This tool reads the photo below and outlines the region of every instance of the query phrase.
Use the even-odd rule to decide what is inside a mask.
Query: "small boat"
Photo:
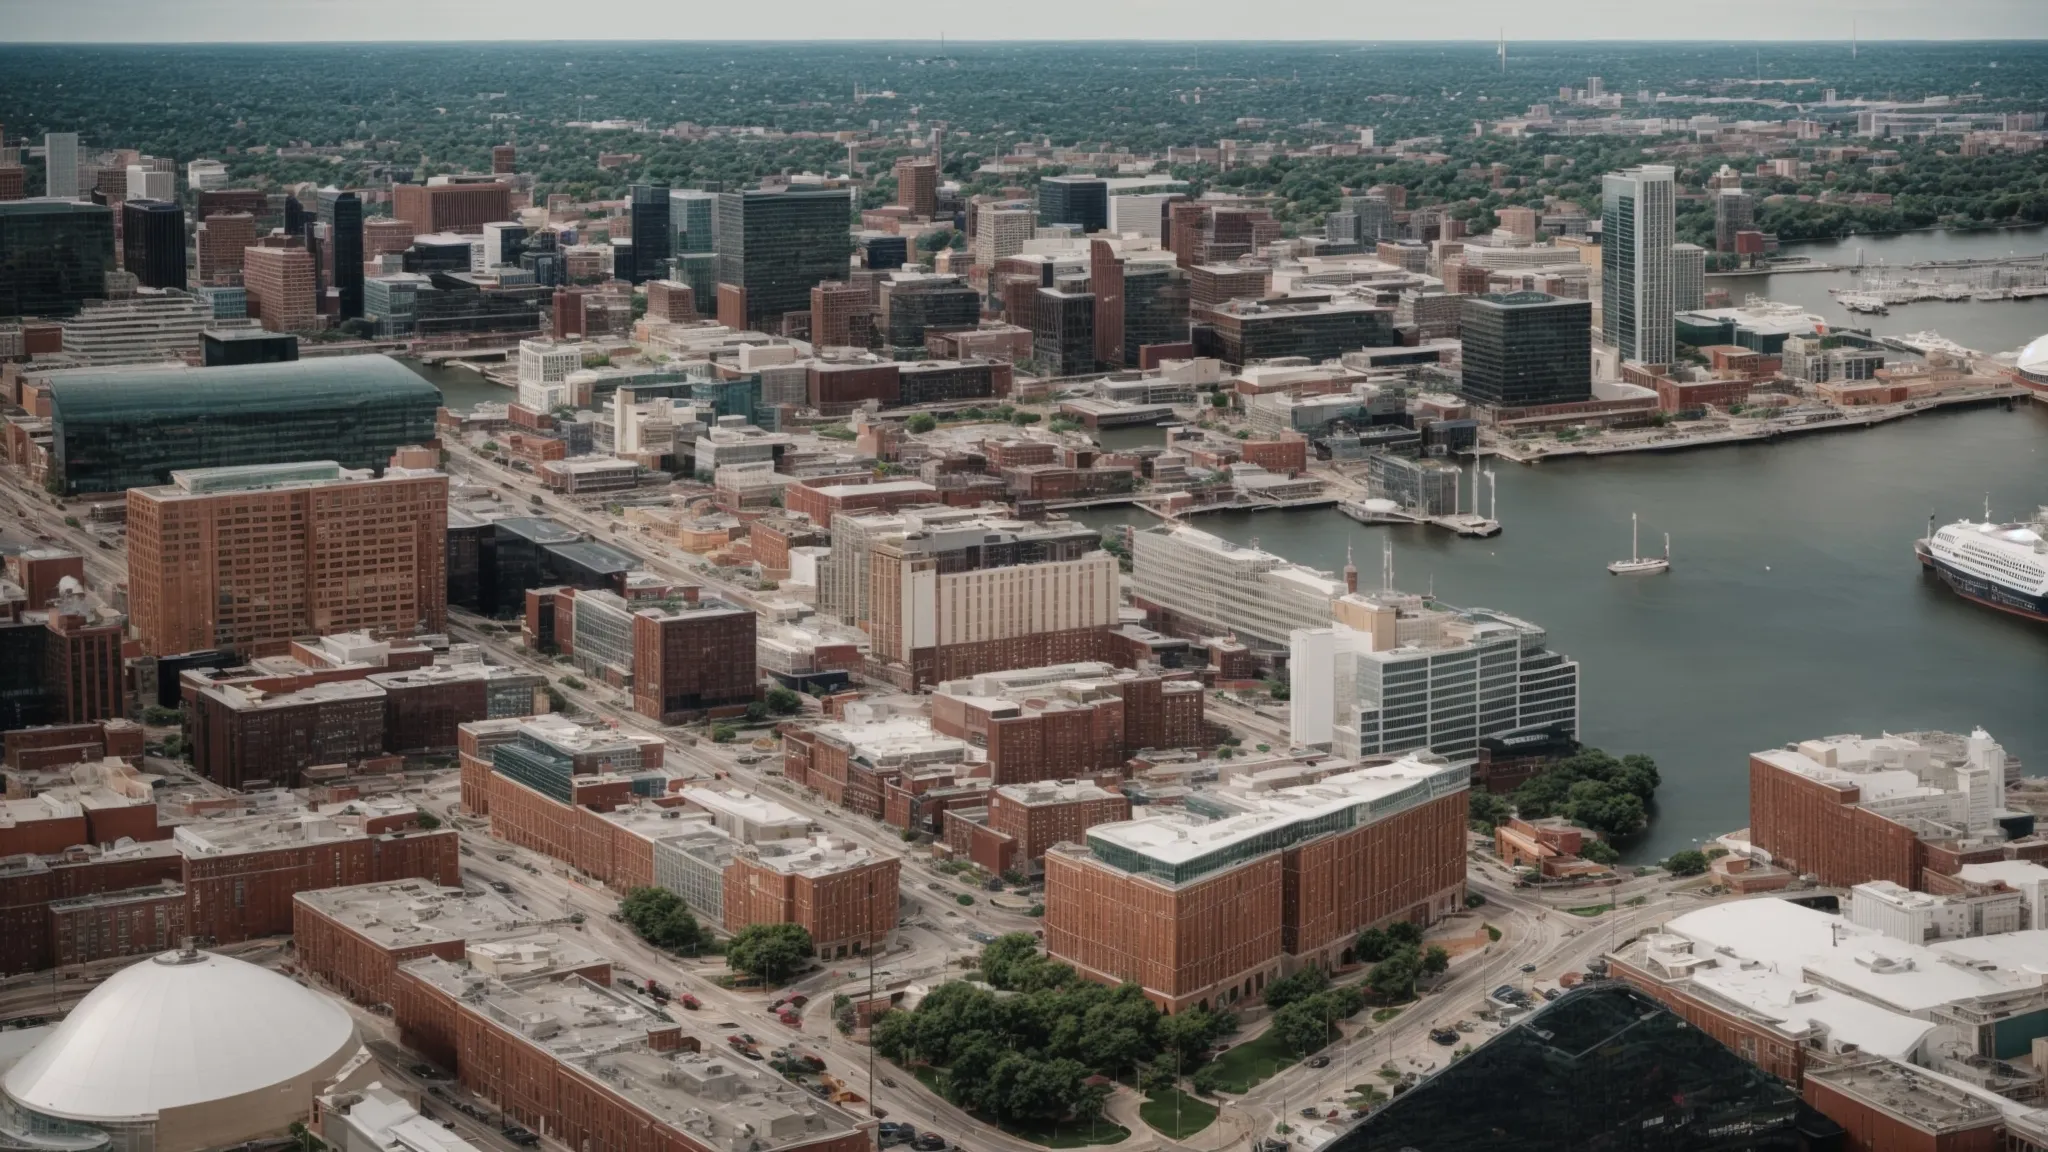
[[[1631,514],[1632,535],[1632,555],[1630,559],[1612,562],[1606,567],[1610,573],[1619,575],[1656,574],[1667,572],[1670,567],[1670,536],[1665,534],[1665,552],[1663,557],[1641,557],[1639,549],[1639,526],[1636,514]]]

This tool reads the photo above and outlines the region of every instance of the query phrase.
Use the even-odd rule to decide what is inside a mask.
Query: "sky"
[[[1182,40],[1490,40],[1501,30],[1512,40],[1848,40],[1852,21],[1865,40],[2048,39],[2048,0],[1567,0],[1559,5],[1516,0],[1035,0],[1023,6],[979,0],[777,0],[759,5],[719,0],[607,0],[586,6],[551,0],[0,0],[0,43],[104,43],[482,40],[935,40],[942,32],[951,40],[1177,39]]]

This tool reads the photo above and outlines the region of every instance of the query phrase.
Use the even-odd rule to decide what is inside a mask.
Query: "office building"
[[[1156,674],[1118,669],[1102,661],[1079,661],[1050,666],[994,670],[938,684],[932,692],[932,731],[967,741],[986,752],[986,778],[997,786],[1123,775],[1127,760],[1143,751],[1204,747],[1208,738],[1203,695],[1197,680],[1166,680]],[[1042,855],[1041,842],[1030,857]]]
[[[172,471],[309,459],[332,459],[344,468],[381,468],[399,447],[433,440],[440,390],[388,357],[357,356],[240,367],[68,370],[46,375],[52,410],[51,468],[64,493],[108,492],[172,482]]]
[[[102,205],[55,199],[34,199],[0,202],[0,318],[63,317],[76,313],[84,301],[106,297],[106,275],[115,270],[114,223],[111,210]]]
[[[123,269],[136,277],[141,287],[185,289],[187,282],[185,218],[182,206],[172,201],[131,198],[122,204]]]
[[[78,134],[52,132],[45,135],[45,196],[52,199],[65,200],[79,200],[83,192],[80,186],[78,168],[80,143]]]
[[[1937,732],[1912,732],[1869,738],[1847,735],[1807,741],[1750,755],[1751,842],[1779,867],[1839,888],[1882,880],[1913,890],[1927,890],[1928,873],[1952,876],[1965,864],[1999,859],[2012,830],[2005,825],[2002,797],[2017,764],[1980,728],[1967,737]]]
[[[1278,357],[1303,357],[1313,362],[1338,358],[1347,352],[1376,347],[1388,347],[1398,343],[1393,330],[1393,308],[1351,299],[1302,301],[1233,299],[1199,311],[1191,330],[1197,355],[1217,358],[1232,366],[1243,366]]]
[[[1464,297],[1460,304],[1459,333],[1464,352],[1460,394],[1475,403],[1504,408],[1520,408],[1591,400],[1591,303],[1534,292],[1517,292]]]
[[[973,329],[980,323],[981,295],[959,276],[897,272],[881,282],[879,316],[876,324],[884,345],[893,349],[913,350],[918,358],[923,358],[927,330]]]
[[[535,413],[551,413],[564,406],[573,407],[573,396],[566,377],[583,368],[583,350],[580,344],[559,342],[545,338],[521,340],[519,351],[517,401],[520,407]]]
[[[1737,188],[1723,187],[1713,194],[1715,252],[1735,253],[1737,235],[1754,227],[1755,198],[1752,194]]]
[[[201,349],[201,332],[213,322],[210,305],[191,294],[177,290],[144,288],[130,298],[87,302],[77,315],[63,321],[63,348],[82,363],[95,366],[187,360]]]
[[[811,289],[824,282],[845,279],[850,266],[853,197],[850,190],[788,186],[719,194],[715,227],[717,283],[739,290],[745,296],[737,327],[779,331],[783,314],[808,309]]]
[[[1675,241],[1675,171],[1669,166],[1647,165],[1604,176],[1601,258],[1603,338],[1617,349],[1621,359],[1648,365],[1669,365],[1674,357],[1675,274],[1672,247]]]
[[[0,162],[0,201],[13,201],[25,199],[27,195],[27,171],[21,164]],[[4,160],[4,150],[0,150],[0,160]]]
[[[758,673],[754,658],[756,613],[718,600],[690,601],[636,607],[631,614],[634,707],[637,712],[669,725],[712,710],[742,708],[756,700]]]
[[[685,254],[707,254],[715,252],[714,223],[719,194],[695,189],[669,189],[669,217],[672,230],[671,252],[679,256]]]
[[[667,276],[672,243],[670,190],[667,186],[635,183],[629,186],[627,200],[629,236],[632,244],[632,272],[626,279],[635,284]]]
[[[196,286],[239,286],[242,280],[246,249],[254,247],[257,241],[254,217],[247,213],[216,212],[198,223],[194,235],[194,266],[191,279]]]
[[[820,834],[805,840],[772,841],[738,848],[724,876],[723,927],[730,932],[755,924],[795,923],[809,931],[817,957],[833,960],[861,954],[885,945],[898,922],[900,858],[883,856],[866,847]]]
[[[485,224],[512,218],[511,185],[500,182],[477,182],[420,185],[398,184],[392,188],[393,216],[410,224],[418,235],[449,232],[478,236]]]
[[[1141,365],[1143,349],[1150,346],[1183,343],[1188,341],[1191,285],[1186,271],[1178,267],[1170,258],[1163,260],[1125,259],[1122,273],[1123,301],[1121,363],[1125,368]]]
[[[1118,569],[1115,559],[1101,550],[1099,533],[1069,524],[1040,525],[984,518],[873,541],[867,546],[870,587],[866,628],[872,639],[872,659],[907,688],[1004,668],[1031,667],[1100,658],[1107,631],[1118,623]]]
[[[873,306],[866,286],[840,281],[830,281],[811,287],[809,297],[812,343],[819,348],[868,348],[873,327]]]
[[[1096,297],[1094,293],[1042,287],[1037,291],[1034,324],[1033,357],[1041,375],[1057,378],[1088,374],[1097,370],[1095,341]]]
[[[298,360],[298,338],[290,334],[266,332],[254,325],[245,327],[204,327],[200,333],[201,365],[207,367],[291,362]]]
[[[931,219],[937,216],[939,169],[935,161],[922,157],[904,157],[894,163],[894,175],[897,187],[894,203],[908,209],[913,217]]]
[[[1678,243],[1672,247],[1674,311],[1680,312],[1704,309],[1706,258],[1705,249],[1688,243]]]
[[[1026,243],[1033,238],[1036,221],[1036,211],[1022,200],[980,204],[974,209],[976,226],[970,246],[975,264],[982,267],[992,267],[999,261],[1022,252]]]
[[[1108,181],[1098,177],[1062,175],[1043,178],[1039,183],[1037,223],[1042,226],[1067,224],[1079,226],[1083,235],[1104,230],[1108,227]]]
[[[1301,695],[1290,711],[1290,738],[1300,745],[1329,745],[1337,755],[1360,758],[1423,748],[1461,763],[1476,759],[1483,742],[1542,736],[1559,742],[1578,738],[1578,665],[1548,648],[1544,630],[1523,620],[1486,609],[1456,609],[1422,596],[1384,590],[1368,594],[1349,593],[1334,600],[1331,620],[1318,627],[1296,630],[1290,636],[1290,673]]]
[[[985,804],[943,808],[943,838],[956,858],[972,861],[993,876],[1017,872],[1031,877],[1042,873],[1044,855],[1054,844],[1065,842],[1081,843],[1088,828],[1130,819],[1130,800],[1121,793],[1087,781],[1063,780],[989,788]]]
[[[1363,769],[1341,761],[1315,783],[1262,791],[1231,787],[1192,792],[1179,811],[1089,827],[1084,842],[1057,844],[1044,857],[1046,953],[1091,979],[1111,984],[1137,983],[1152,1002],[1170,1012],[1256,1003],[1268,984],[1305,966],[1329,970],[1353,962],[1352,944],[1364,929],[1402,919],[1426,924],[1463,909],[1468,770],[1422,754]]]
[[[329,187],[318,192],[318,221],[328,228],[329,256],[333,270],[331,281],[338,298],[337,316],[343,320],[363,318],[364,312],[364,277],[365,241],[361,200],[355,192]]]
[[[1133,604],[1157,618],[1158,631],[1195,638],[1234,635],[1241,641],[1273,652],[1287,649],[1293,630],[1328,628],[1334,600],[1346,593],[1345,582],[1252,547],[1245,547],[1181,524],[1147,529],[1133,534]]]
[[[516,161],[517,151],[515,146],[510,144],[492,146],[492,175],[509,175],[516,173]]]
[[[445,627],[447,476],[435,471],[390,467],[380,479],[327,462],[178,470],[169,485],[128,490],[130,598],[135,631],[146,649],[161,655],[217,647],[255,653],[301,635],[359,632],[402,637]]]
[[[316,292],[317,277],[314,255],[305,247],[254,247],[246,250],[244,256],[243,285],[247,293],[251,315],[267,330],[275,332],[303,332],[315,330],[318,323]]]

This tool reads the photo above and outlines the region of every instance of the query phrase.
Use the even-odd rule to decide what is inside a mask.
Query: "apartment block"
[[[784,775],[791,783],[814,792],[831,803],[874,817],[883,815],[884,786],[930,768],[942,768],[977,760],[979,755],[966,740],[939,734],[923,718],[888,717],[855,719],[809,724],[784,732]]]
[[[196,285],[231,286],[241,284],[246,250],[257,245],[255,218],[249,213],[217,212],[200,220],[195,231],[195,265],[191,281]]]
[[[893,171],[897,186],[894,203],[909,209],[912,216],[930,219],[937,215],[939,168],[936,161],[922,157],[904,157],[895,162]]]
[[[248,652],[279,651],[292,636],[361,631],[402,637],[445,627],[447,476],[432,470],[391,467],[380,477],[345,469],[330,460],[305,463],[177,470],[168,485],[130,489],[127,494],[131,608],[138,637],[149,652],[170,653],[222,647]]]
[[[1082,842],[1087,831],[1097,825],[1129,820],[1131,811],[1129,800],[1123,794],[1087,781],[1062,781],[1003,786],[989,790],[985,806],[951,808],[944,811],[944,840],[958,858],[969,859],[994,876],[1014,871],[1030,876],[1042,872],[1044,855],[1055,843]]]
[[[1285,648],[1295,628],[1328,628],[1334,600],[1346,593],[1345,582],[1255,548],[1238,545],[1197,529],[1178,525],[1143,530],[1134,535],[1133,604],[1146,610],[1161,633],[1198,638],[1230,634],[1255,647],[1271,651]]]
[[[1372,767],[1348,767],[1311,784],[1260,791],[1233,787],[1190,794],[1183,810],[1088,828],[1083,844],[1057,844],[1045,854],[1047,952],[1091,979],[1109,983],[1135,982],[1162,1009],[1223,1008],[1258,997],[1268,983],[1310,964],[1328,968],[1351,961],[1350,946],[1362,929],[1402,919],[1428,923],[1463,908],[1468,770],[1436,757],[1419,755]]]
[[[400,966],[393,1016],[403,1043],[453,1072],[458,1082],[512,1122],[568,1147],[683,1152],[744,1148],[751,1152],[864,1152],[873,1140],[853,1116],[766,1069],[707,1049],[707,1040],[607,986],[578,975],[497,976],[434,956]]]
[[[758,692],[758,671],[755,661],[756,613],[715,599],[697,603],[641,608],[632,613],[633,689],[635,711],[668,725],[707,711],[741,708],[754,701]]]
[[[757,923],[795,923],[809,931],[820,959],[835,959],[861,954],[885,944],[898,922],[900,858],[881,856],[866,848],[821,834],[805,840],[768,842],[739,849],[724,875],[724,927],[730,932]]]
[[[2008,834],[2000,818],[2010,762],[2003,749],[1981,728],[1966,737],[1943,733],[1909,733],[1877,737],[1836,736],[1754,753],[1750,757],[1750,841],[1772,864],[1837,888],[1884,880],[1909,889],[1924,890],[1928,871],[1953,875],[1962,864],[2001,859]]]
[[[442,887],[428,879],[413,879],[303,891],[293,897],[293,951],[301,968],[351,1000],[370,1005],[394,1003],[399,966],[428,957],[467,962],[480,973],[522,979],[541,974],[576,974],[603,986],[610,983],[610,962],[584,946],[569,941],[504,896],[489,891]]]
[[[224,684],[199,692],[190,719],[190,742],[195,769],[214,782],[230,788],[298,786],[302,772],[313,765],[354,763],[380,755],[384,749],[386,699],[383,690],[365,680],[344,680],[275,693]]]

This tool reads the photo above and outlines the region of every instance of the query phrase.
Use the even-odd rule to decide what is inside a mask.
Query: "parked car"
[[[1454,1028],[1440,1028],[1431,1029],[1429,1034],[1432,1041],[1444,1046],[1451,1046],[1458,1042],[1460,1035]]]
[[[1301,1108],[1300,1113],[1303,1117],[1312,1119],[1319,1118],[1321,1114],[1319,1110],[1313,1106]]]
[[[1521,965],[1519,970],[1525,974],[1537,972],[1537,965],[1533,963],[1526,963]]]
[[[917,1136],[912,1142],[912,1147],[918,1152],[943,1152],[948,1146],[948,1141],[942,1136],[936,1133],[927,1132]]]
[[[488,882],[490,887],[495,891],[501,894],[511,894],[514,890],[511,885],[499,880],[492,880]]]

